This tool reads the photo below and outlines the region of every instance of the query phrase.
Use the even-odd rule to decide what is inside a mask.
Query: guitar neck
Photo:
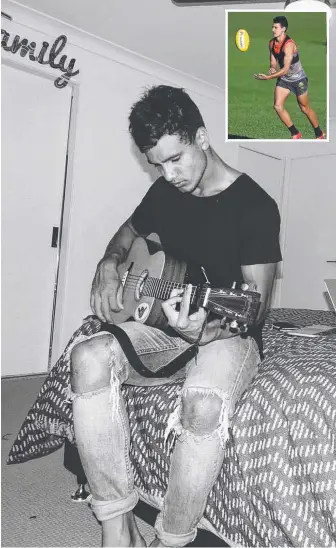
[[[167,301],[171,296],[172,290],[185,290],[188,285],[185,278],[186,264],[178,266],[171,264],[161,252],[150,253],[146,242],[141,238],[137,238],[133,244],[126,262],[120,266],[119,272],[124,290],[123,296],[127,305],[125,317],[129,318],[134,316],[135,320],[155,324],[156,318],[161,312],[161,305],[155,301]],[[219,287],[214,287],[207,283],[202,282],[197,285],[192,284],[190,304],[193,311],[201,307],[218,317],[224,317],[228,320],[239,322],[245,326],[250,325],[255,321],[261,294],[242,289]],[[159,275],[164,271],[168,279],[150,276],[149,273]],[[170,277],[179,281],[171,281]],[[207,278],[203,270],[205,281]]]
[[[219,316],[228,316],[235,319],[238,319],[249,325],[254,322],[257,312],[260,298],[260,294],[255,292],[232,289],[218,288],[209,288],[205,286],[192,286],[191,305],[193,307],[203,306],[212,312]],[[188,285],[155,278],[147,278],[141,294],[163,300],[168,300],[173,289],[185,289]]]
[[[163,279],[150,277],[147,278],[143,288],[142,294],[146,296],[153,297],[162,300],[166,300],[170,298],[171,293],[173,289],[185,289],[188,285],[169,281]],[[193,305],[197,304],[198,297],[200,296],[198,290],[198,286],[192,286],[191,303]],[[199,292],[204,295],[205,293],[203,289]]]

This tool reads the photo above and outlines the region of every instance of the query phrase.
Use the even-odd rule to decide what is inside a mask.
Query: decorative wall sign
[[[28,53],[28,57],[31,61],[35,61],[42,65],[50,65],[51,68],[61,70],[63,74],[54,81],[55,86],[60,89],[66,87],[71,77],[78,74],[80,70],[73,70],[77,59],[71,58],[67,64],[67,55],[63,55],[59,57],[67,42],[67,39],[65,35],[60,35],[52,44],[48,54],[49,43],[45,41],[42,42],[39,53],[37,53],[37,45],[35,41],[30,42],[27,38],[22,38],[18,35],[15,35],[10,46],[9,43],[11,37],[10,33],[3,29],[1,31],[2,38],[1,41],[1,46],[4,50],[15,54],[19,52],[21,57],[25,57]]]

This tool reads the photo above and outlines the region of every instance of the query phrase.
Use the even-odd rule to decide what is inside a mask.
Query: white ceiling
[[[177,6],[170,0],[24,0],[19,3],[66,23],[164,64],[192,75],[221,88],[225,87],[225,51],[224,47],[225,9],[223,5]],[[259,4],[258,8],[274,8],[274,4]],[[246,9],[251,6],[243,5]]]

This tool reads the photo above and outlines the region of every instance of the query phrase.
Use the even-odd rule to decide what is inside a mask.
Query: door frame
[[[53,294],[53,302],[49,338],[49,351],[46,372],[50,370],[58,358],[61,352],[60,343],[62,327],[67,264],[67,243],[69,236],[69,228],[71,204],[71,198],[73,186],[73,171],[76,129],[79,99],[79,84],[70,80],[67,86],[71,87],[71,93],[68,126],[65,163],[61,205],[57,249]],[[24,64],[16,59],[10,59],[2,57],[1,62],[10,67],[19,70],[50,80],[52,86],[56,76],[44,71],[42,67]],[[61,94],[62,89],[58,90]]]

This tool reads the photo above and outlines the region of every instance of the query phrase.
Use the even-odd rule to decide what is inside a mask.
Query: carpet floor
[[[64,468],[63,463],[64,451],[61,449],[50,455],[20,464],[6,465],[7,455],[25,417],[34,401],[44,380],[42,376],[2,379],[2,456],[1,467],[2,476],[1,535],[2,539],[1,547],[101,547],[101,528],[85,502],[76,503],[71,500],[71,494],[77,490],[76,477]],[[154,539],[154,529],[137,517],[139,527],[148,544]]]

